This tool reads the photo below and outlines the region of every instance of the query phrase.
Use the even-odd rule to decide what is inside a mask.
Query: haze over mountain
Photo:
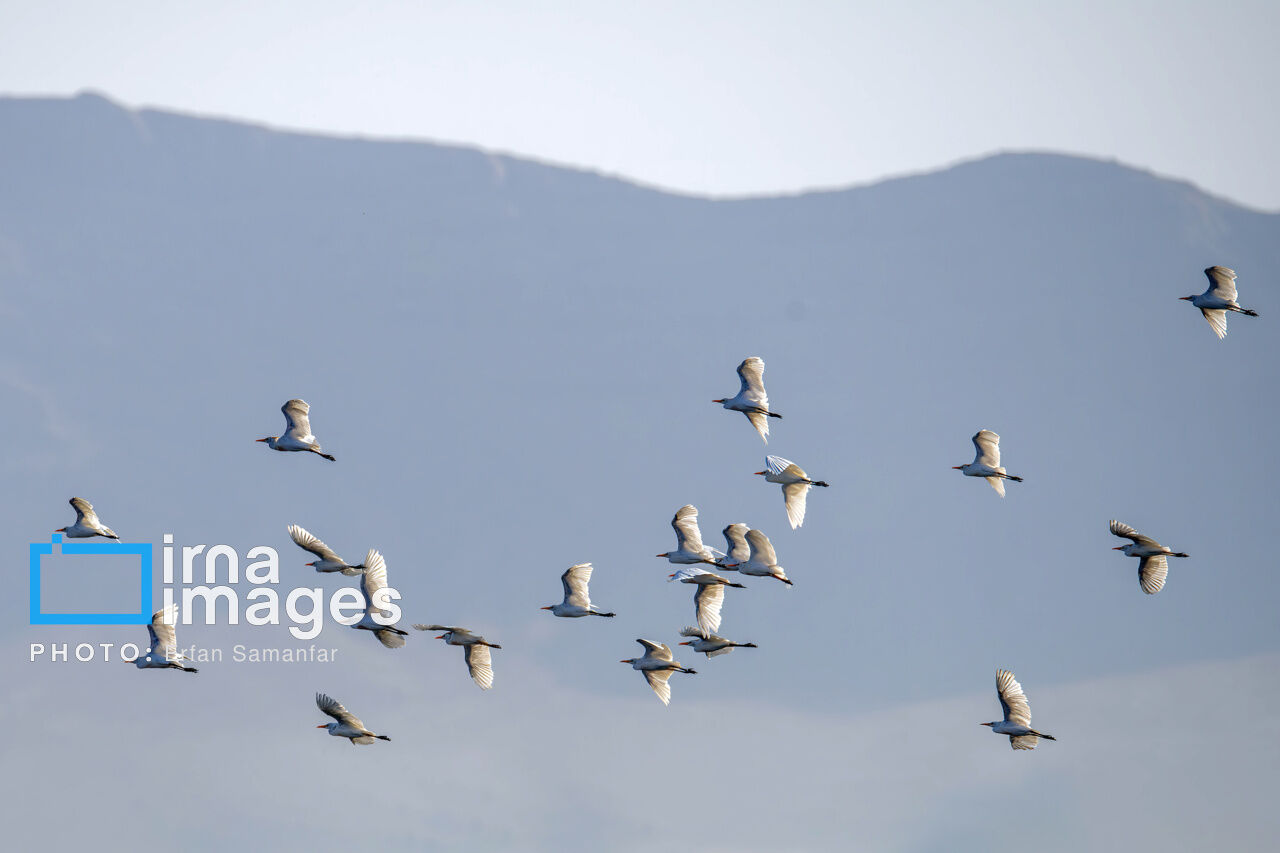
[[[365,837],[358,811],[330,810],[333,776],[376,767],[395,783],[382,847],[660,849],[675,838],[733,850],[832,849],[1050,850],[1207,838],[1231,822],[1235,849],[1266,849],[1279,826],[1262,801],[1277,757],[1275,578],[1268,534],[1275,512],[1280,219],[1124,165],[1048,154],[1007,154],[869,186],[783,197],[718,201],[657,192],[591,173],[426,143],[319,137],[153,111],[127,111],[96,95],[64,99],[0,99],[0,421],[8,441],[0,506],[15,563],[69,518],[68,497],[87,496],[125,541],[270,545],[281,551],[282,587],[351,585],[311,573],[284,527],[301,523],[351,560],[377,546],[410,621],[468,625],[498,643],[495,690],[483,695],[467,680],[459,652],[418,633],[398,652],[332,623],[315,642],[339,650],[331,665],[209,664],[187,682],[107,664],[28,664],[28,642],[137,641],[143,629],[28,627],[25,582],[2,605],[11,722],[54,721],[58,735],[10,743],[6,795],[88,761],[110,767],[120,792],[74,785],[87,813],[83,824],[33,823],[60,843],[84,842],[93,820],[145,793],[160,766],[182,794],[183,814],[157,815],[146,837],[180,833],[193,850],[252,842],[333,845]],[[750,579],[727,597],[722,634],[761,646],[698,665],[664,710],[622,659],[640,635],[673,643],[693,615],[688,586],[666,584],[671,514],[685,502],[699,506],[704,539],[719,547],[723,525],[740,520],[769,534],[795,588]],[[973,723],[996,716],[995,668],[1013,668],[1055,743],[1018,756]],[[1185,552],[1159,596],[1141,595],[1134,562],[1111,551],[1113,517]],[[734,368],[745,355],[762,356],[775,420],[767,448],[743,418],[709,402],[737,390]],[[1180,296],[1202,291],[1208,265],[1232,266],[1256,319],[1233,316],[1224,342]],[[314,691],[330,692],[395,741],[362,755],[315,732]],[[779,489],[755,478],[767,452],[789,457],[832,486],[811,496],[804,528],[788,530]],[[949,467],[973,459],[969,436],[984,426],[1001,434],[1005,465],[1025,478],[1003,499]],[[281,403],[306,398],[316,434],[338,462],[268,452],[252,440],[281,430]],[[564,567],[593,561],[592,598],[616,620],[557,621],[536,608],[557,600]],[[297,646],[284,627],[181,625],[183,646]],[[1238,691],[1252,726],[1247,747],[1209,725]],[[627,811],[647,789],[681,815],[661,834]],[[694,815],[699,772],[737,789],[705,793],[712,817]],[[1205,779],[1230,779],[1232,803],[1207,795]],[[477,729],[494,740],[467,748],[458,736]],[[578,821],[581,835],[565,842],[555,822]],[[154,738],[139,728],[156,712],[166,730]],[[247,810],[239,829],[218,816],[231,807]]]

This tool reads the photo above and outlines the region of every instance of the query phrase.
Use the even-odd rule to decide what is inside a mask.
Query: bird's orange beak
[[[548,610],[552,609],[552,606],[544,606],[539,609]]]
[[[725,399],[721,398],[723,399],[715,399],[710,402],[717,403],[723,403]]]
[[[434,638],[436,639],[444,639],[445,635],[440,635],[436,637]]]
[[[685,641],[678,644],[679,645],[691,645],[691,641]]]
[[[306,563],[305,565],[309,567],[313,567],[317,564],[314,560],[313,562]]]
[[[668,553],[661,553],[656,555],[656,557],[661,557],[663,558],[668,557]]]
[[[989,727],[993,725],[991,722],[983,722],[985,723],[980,723],[980,725]]]
[[[959,470],[963,469],[964,466],[951,466],[953,470]]]
[[[259,442],[265,442],[269,440],[266,438],[261,438],[254,441]]]
[[[316,726],[316,728],[326,728],[327,726],[327,724],[323,724]]]
[[[1117,546],[1112,549],[1113,550],[1123,550],[1124,547],[1127,547],[1125,546]]]
[[[65,533],[67,528],[63,527],[65,528],[59,528],[54,531],[55,532],[61,533]]]
[[[1193,297],[1189,296],[1185,297],[1180,297],[1179,300],[1184,300],[1189,301],[1193,299]]]

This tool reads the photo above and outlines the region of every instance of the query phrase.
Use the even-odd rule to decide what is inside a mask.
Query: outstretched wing
[[[755,429],[767,445],[768,441],[769,431],[768,416],[759,412],[744,412],[744,414]]]
[[[1039,737],[1035,735],[1021,735],[1019,736],[1010,736],[1010,744],[1013,749],[1018,750],[1022,749],[1027,750],[1034,749],[1038,743]]]
[[[341,563],[346,562],[323,542],[306,530],[297,525],[290,525],[287,529],[295,544],[323,560]]]
[[[721,609],[723,604],[725,592],[724,584],[718,583],[697,585],[694,596],[696,620],[704,638],[709,636],[719,628],[721,621]]]
[[[806,513],[807,495],[811,487],[808,483],[791,483],[782,486],[786,511],[791,528],[795,529],[803,525]]]
[[[1111,520],[1109,527],[1111,533],[1116,536],[1129,539],[1137,544],[1150,547],[1160,547],[1158,543],[1153,539],[1147,536],[1141,534],[1132,527],[1117,520]]]
[[[465,660],[470,674],[474,682],[482,689],[490,689],[493,684],[493,672],[491,664],[491,654],[488,645],[473,644],[463,646]]]
[[[1000,460],[999,435],[987,429],[982,429],[971,438],[975,448],[975,463],[994,468],[1000,468]]]
[[[588,562],[574,565],[565,571],[561,577],[564,594],[564,603],[590,609],[588,586],[593,570],[592,564]]]
[[[1238,294],[1235,282],[1237,277],[1233,269],[1216,265],[1205,269],[1204,273],[1210,282],[1205,294],[1230,302],[1235,302]]]
[[[100,526],[100,522],[92,506],[87,500],[78,497],[74,497],[69,500],[70,505],[74,508],[77,514],[77,518],[76,523],[91,528]]]
[[[363,731],[366,730],[364,725],[360,719],[346,709],[341,703],[325,694],[316,693],[316,703],[320,710],[341,723],[348,725]]]
[[[664,705],[668,705],[670,700],[671,691],[668,681],[673,671],[666,668],[666,670],[645,670],[643,673],[649,685]]]
[[[178,613],[177,604],[171,604],[167,607],[155,612],[148,628],[151,644],[150,651],[154,654],[162,656],[166,659],[174,659],[177,655],[176,633],[175,628]]]
[[[671,523],[677,537],[677,549],[700,554],[704,549],[697,520],[698,514],[697,508],[690,504],[679,509],[673,518]]]
[[[1223,309],[1210,309],[1202,308],[1202,313],[1205,318],[1219,339],[1224,339],[1227,333],[1227,312]]]
[[[742,523],[734,523],[725,527],[722,531],[727,543],[728,549],[725,562],[734,563],[741,563],[750,558],[750,547],[745,536],[749,530],[748,526]]]
[[[788,468],[797,467],[790,460],[777,456],[770,455],[766,457],[766,469],[770,475],[778,476],[786,472]]]
[[[666,644],[653,642],[645,639],[637,639],[636,641],[642,645],[646,651],[646,655],[662,660],[671,661],[673,657],[671,650]]]
[[[365,601],[366,614],[372,614],[374,597],[377,592],[388,586],[386,566],[383,556],[375,549],[369,549],[364,562],[365,568],[362,578],[362,591]],[[386,618],[391,614],[378,608],[378,613]]]
[[[748,357],[738,366],[737,371],[741,384],[739,396],[767,410],[768,406],[768,400],[763,381],[763,374],[765,366],[763,360],[757,357]]]
[[[1005,493],[1004,478],[995,476],[985,477],[986,480],[997,493],[1000,497],[1005,497]]]
[[[300,399],[291,399],[282,406],[282,412],[285,416],[287,425],[284,437],[294,438],[304,442],[313,439],[309,422],[309,404]]]
[[[417,630],[424,631],[439,631],[459,633],[468,633],[467,629],[459,627],[453,626],[413,624],[412,627]]]
[[[1012,672],[1007,670],[997,670],[997,688],[1000,701],[1004,714],[1004,721],[1030,727],[1031,715],[1027,698]]]
[[[761,530],[753,529],[746,533],[746,539],[750,548],[750,559],[768,566],[773,566],[777,564],[776,553],[767,536]],[[803,513],[800,518],[803,519]]]
[[[1162,589],[1168,574],[1168,564],[1166,556],[1161,554],[1141,558],[1139,565],[1139,579],[1142,590],[1147,594],[1155,594]]]

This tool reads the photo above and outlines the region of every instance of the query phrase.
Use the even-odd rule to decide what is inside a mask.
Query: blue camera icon
[[[152,582],[153,546],[149,543],[96,542],[92,543],[63,543],[63,535],[54,533],[49,543],[31,543],[29,547],[30,599],[30,624],[75,625],[116,625],[149,624],[152,618]],[[61,555],[136,555],[138,559],[138,608],[136,612],[83,613],[47,612],[42,611],[42,559],[55,555],[55,546]]]

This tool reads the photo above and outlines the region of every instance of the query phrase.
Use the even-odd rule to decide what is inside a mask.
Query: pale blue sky
[[[252,119],[295,128],[463,142],[603,170],[665,187],[714,194],[760,193],[863,182],[1000,150],[1033,148],[1106,156],[1193,181],[1212,192],[1264,209],[1280,209],[1280,170],[1274,168],[1276,131],[1274,35],[1280,31],[1280,5],[1272,3],[1100,2],[801,3],[657,2],[643,4],[311,2],[301,17],[298,4],[246,2],[203,4],[137,0],[123,22],[118,6],[97,3],[7,4],[0,33],[0,91],[10,94],[66,94],[91,87],[132,106],[157,106]]]

